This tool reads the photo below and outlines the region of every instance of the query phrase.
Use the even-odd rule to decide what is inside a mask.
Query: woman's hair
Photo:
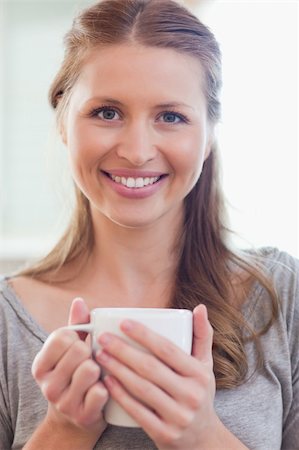
[[[229,233],[225,219],[225,205],[219,181],[217,148],[215,143],[205,163],[200,178],[185,200],[185,220],[183,234],[180,240],[180,251],[171,307],[192,309],[201,302],[208,307],[209,318],[214,330],[214,343],[213,347],[214,369],[218,388],[230,388],[243,383],[249,370],[244,346],[248,340],[253,340],[258,347],[260,336],[268,330],[278,314],[278,301],[271,283],[256,261],[232,250],[229,244]],[[205,77],[204,84],[209,122],[213,127],[220,119],[221,57],[219,46],[210,30],[189,11],[172,0],[103,0],[86,9],[74,20],[72,28],[65,36],[65,56],[61,67],[50,89],[49,95],[50,103],[57,112],[58,125],[60,125],[74,86],[90,49],[106,46],[133,43],[147,47],[169,48],[192,56],[200,61]],[[78,259],[85,261],[93,247],[93,233],[89,201],[76,186],[76,205],[68,228],[53,250],[41,261],[20,274],[49,282],[58,270],[67,264]],[[254,279],[258,280],[269,293],[272,303],[272,314],[260,330],[252,330],[246,322],[241,312],[241,306]]]

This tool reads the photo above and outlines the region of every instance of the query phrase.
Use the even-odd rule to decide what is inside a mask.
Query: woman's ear
[[[64,145],[67,145],[67,137],[66,128],[64,123],[62,123],[59,127],[59,133],[61,137],[62,141]]]
[[[209,156],[210,154],[218,140],[219,124],[217,123],[213,123],[209,122],[208,125],[208,131],[206,147],[205,152],[205,161]]]
[[[204,160],[205,162],[209,156],[211,152],[213,141],[210,142],[210,139],[207,143],[205,151]]]
[[[67,145],[67,129],[65,121],[65,116],[60,115],[62,116],[58,117],[57,124],[58,131],[62,141],[64,145]]]
[[[209,156],[213,147],[214,142],[215,138],[213,130],[211,130],[208,137],[205,150],[204,159],[205,161]]]
[[[59,95],[57,98],[56,113],[57,126],[59,134],[62,140],[63,144],[67,145],[67,105],[65,101],[62,96],[63,95]]]

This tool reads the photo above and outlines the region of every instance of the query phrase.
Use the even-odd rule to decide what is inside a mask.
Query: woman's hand
[[[91,347],[84,339],[84,333],[80,336],[77,332],[61,328],[53,332],[49,337],[33,362],[32,373],[49,405],[47,416],[45,420],[59,428],[73,428],[74,433],[80,435],[80,433],[88,435],[95,443],[106,427],[102,413],[102,409],[108,398],[108,392],[103,383],[99,381],[100,369],[97,363],[91,359]],[[74,299],[70,313],[69,324],[89,323],[89,311],[82,299]]]
[[[213,370],[212,348],[213,334],[212,328],[207,318],[206,308],[202,305],[194,309],[194,335],[192,356],[188,355],[168,340],[156,334],[138,322],[124,321],[121,326],[122,331],[131,338],[149,350],[151,354],[146,353],[132,347],[116,336],[106,333],[98,338],[104,350],[97,354],[97,361],[107,369],[111,375],[107,376],[104,381],[112,397],[124,408],[155,442],[159,449],[187,449],[212,448],[207,446],[211,434],[215,433],[220,421],[215,413],[213,405],[215,393],[215,381]]]

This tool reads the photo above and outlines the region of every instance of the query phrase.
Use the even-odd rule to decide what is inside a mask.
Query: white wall
[[[223,54],[223,119],[219,131],[219,139],[222,155],[225,192],[231,205],[230,212],[232,228],[250,243],[256,246],[273,245],[299,256],[299,200],[298,177],[299,173],[298,144],[298,2],[285,0],[279,1],[222,1],[206,2],[202,15],[203,21],[209,25],[220,42]],[[246,242],[237,239],[241,246],[246,246]]]
[[[61,187],[64,183],[64,173],[58,165],[63,164],[63,151],[55,137],[54,117],[47,100],[48,89],[61,61],[63,53],[62,40],[65,33],[70,26],[75,12],[80,8],[90,4],[92,0],[62,0],[58,1],[46,0],[11,0],[0,3],[0,54],[1,58],[0,67],[0,133],[0,259],[26,259],[40,255],[52,245],[63,229],[65,218],[62,212],[65,203],[64,192]]]

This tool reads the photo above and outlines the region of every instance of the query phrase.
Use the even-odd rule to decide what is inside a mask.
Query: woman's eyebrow
[[[170,102],[168,103],[164,103],[156,105],[157,108],[168,108],[183,107],[187,107],[192,109],[193,111],[194,109],[194,107],[185,103],[181,102]]]
[[[120,106],[124,106],[124,104],[118,100],[108,97],[104,97],[94,96],[96,97],[92,97],[87,100],[86,101],[85,103],[87,104],[94,101],[99,101],[103,103],[109,103],[114,104]]]
[[[112,104],[119,106],[126,106],[122,102],[116,99],[109,97],[104,97],[96,96],[88,99],[85,103],[89,103],[93,101],[99,101],[103,103],[107,103]],[[165,108],[186,107],[192,109],[192,110],[196,109],[192,106],[183,102],[173,101],[169,102],[168,102],[155,105],[155,108]]]

